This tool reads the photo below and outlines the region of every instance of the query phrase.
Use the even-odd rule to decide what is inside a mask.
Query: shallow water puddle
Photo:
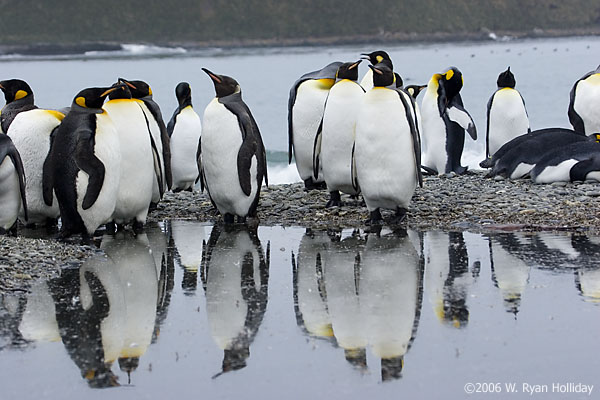
[[[574,234],[520,233],[481,234],[434,231],[424,232],[383,230],[377,233],[347,230],[314,231],[301,228],[260,227],[255,231],[244,228],[226,229],[195,222],[173,220],[151,227],[136,237],[127,233],[103,237],[100,246],[105,255],[91,257],[79,266],[64,269],[59,278],[38,282],[27,295],[6,295],[0,298],[0,383],[2,398],[80,398],[104,392],[93,389],[112,387],[111,396],[145,398],[203,393],[207,398],[257,397],[268,398],[364,398],[430,398],[443,395],[462,399],[468,391],[512,393],[513,397],[526,396],[533,387],[558,397],[577,392],[575,384],[598,385],[600,309],[600,238]]]

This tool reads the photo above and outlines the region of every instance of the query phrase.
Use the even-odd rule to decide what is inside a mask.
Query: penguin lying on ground
[[[178,102],[178,106],[167,126],[167,131],[170,139],[172,172],[173,178],[173,191],[178,191],[185,190],[192,191],[194,183],[198,180],[200,166],[198,165],[197,152],[200,143],[201,129],[201,119],[194,110],[192,104],[190,85],[186,82],[182,82],[177,85],[175,92]]]
[[[288,160],[290,164],[294,155],[298,172],[305,185],[306,190],[325,188],[321,172],[316,177],[313,172],[313,151],[316,136],[321,127],[325,104],[330,88],[334,85],[336,73],[342,62],[333,62],[319,70],[307,73],[301,76],[293,85],[290,91],[288,103]]]
[[[509,68],[500,74],[497,80],[498,88],[490,98],[487,105],[486,155],[486,158],[490,158],[501,146],[514,138],[523,134],[531,132],[527,112],[525,107],[525,103],[520,93],[515,89],[516,83],[514,76]]]
[[[19,79],[12,79],[8,80],[0,81],[0,90],[2,90],[5,96],[6,104],[2,109],[0,113],[0,125],[2,132],[7,133],[10,125],[18,113],[38,108],[34,104],[34,97],[33,92],[29,85],[24,81]]]
[[[467,167],[461,166],[461,158],[464,145],[465,129],[474,141],[477,137],[475,125],[471,117],[464,107],[459,93],[463,85],[463,75],[456,67],[452,67],[442,74],[434,74],[428,84],[421,108],[422,122],[423,157],[422,164],[423,168],[430,173],[439,174],[454,172],[461,175],[467,171]]]
[[[4,134],[0,134],[0,233],[4,233],[16,227],[15,223],[20,209],[23,208],[24,212],[25,220],[27,220],[27,205],[25,188],[26,184],[25,175],[22,162],[18,151],[14,145],[10,137]]]
[[[586,74],[577,81],[575,83],[570,93],[570,101],[568,111],[569,120],[575,131],[589,135],[593,133],[600,132],[600,64],[595,71],[591,71]]]
[[[43,196],[47,205],[52,205],[54,191],[59,204],[62,226],[59,237],[64,238],[73,234],[81,233],[85,237],[92,235],[99,226],[111,220],[114,212],[119,186],[121,156],[118,133],[110,117],[102,108],[105,98],[114,90],[123,90],[123,86],[118,87],[88,88],[81,91],[76,95],[71,106],[71,110],[54,133],[51,143],[50,153],[43,167]]]
[[[266,151],[257,125],[248,107],[242,99],[241,89],[237,81],[231,77],[215,74],[207,69],[203,68],[213,82],[217,96],[205,108],[202,124],[203,128],[200,151],[201,167],[201,184],[206,187],[211,200],[222,215],[225,223],[234,223],[234,216],[238,216],[238,222],[244,222],[247,216],[255,217],[263,179],[268,186]]]

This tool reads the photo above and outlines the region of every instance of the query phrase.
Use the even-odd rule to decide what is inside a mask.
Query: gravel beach
[[[487,179],[483,170],[460,176],[429,176],[424,178],[424,187],[415,191],[405,224],[407,228],[418,230],[453,230],[479,232],[517,230],[565,230],[595,234],[600,233],[600,183],[560,183],[549,185],[533,185],[530,180]],[[343,207],[325,208],[328,197],[327,191],[315,191],[305,192],[301,183],[263,187],[258,212],[258,220],[248,220],[264,226],[303,226],[317,229],[336,228],[366,228],[367,210],[361,199],[353,199],[342,195]],[[0,293],[26,291],[31,283],[38,278],[45,278],[56,275],[64,265],[77,262],[98,251],[93,245],[80,245],[78,237],[66,242],[59,242],[53,239],[30,238],[30,232],[21,230],[18,237],[0,236]],[[156,210],[149,214],[148,222],[158,222],[168,219],[187,219],[210,222],[219,222],[223,220],[214,209],[205,193],[180,192],[167,194]],[[392,216],[393,211],[383,211],[384,220]]]

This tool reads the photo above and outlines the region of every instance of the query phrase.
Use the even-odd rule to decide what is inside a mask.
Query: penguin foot
[[[188,192],[193,192],[193,187],[190,187],[185,190]]]
[[[58,225],[58,219],[56,218],[46,218],[45,225],[46,232],[50,234],[51,233],[55,233],[57,229]]]
[[[330,198],[325,207],[327,208],[334,207],[341,207],[343,204],[341,200],[341,196],[339,191],[335,190],[337,191],[331,191],[330,194]]]
[[[234,215],[227,213],[223,215],[223,219],[225,224],[233,224],[234,222]]]
[[[482,168],[490,168],[494,165],[492,163],[492,159],[490,156],[479,163],[479,166]]]
[[[326,189],[326,186],[325,182],[314,182],[312,178],[307,178],[309,179],[304,180],[305,187],[305,191],[317,190],[321,190]]]
[[[115,222],[113,221],[105,224],[107,233],[113,235],[115,234],[117,230],[117,226]]]
[[[158,203],[152,202],[151,202],[149,206],[148,211],[149,212],[156,210],[158,207]]]
[[[237,216],[237,223],[240,224],[245,224],[246,222],[246,217]]]
[[[140,221],[134,220],[132,227],[133,231],[136,235],[142,233],[144,229],[144,223]]]
[[[368,220],[366,221],[367,225],[379,225],[383,224],[383,219],[379,208],[378,208],[373,211],[370,212],[370,215]]]
[[[399,225],[403,223],[406,219],[407,215],[406,216],[408,210],[406,208],[398,207],[397,207],[395,216],[390,220],[390,224],[393,225]]]
[[[423,170],[425,175],[438,175],[438,173],[435,169],[422,165],[421,164],[421,169]]]

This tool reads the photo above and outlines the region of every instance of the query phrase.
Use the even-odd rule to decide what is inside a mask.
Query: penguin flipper
[[[574,165],[571,169],[569,174],[571,182],[578,181],[585,181],[587,174],[591,171],[600,169],[600,165],[599,160],[595,157],[594,157],[580,161]]]
[[[489,135],[490,119],[490,115],[493,99],[497,92],[497,90],[490,98],[487,104],[486,121],[487,119],[486,132],[486,151],[485,156],[486,154],[486,159],[490,159],[489,142]]]
[[[87,131],[85,132],[79,131],[75,152],[75,160],[78,168],[88,174],[88,183],[82,204],[82,209],[87,210],[94,204],[98,197],[104,182],[105,170],[104,164],[98,159],[94,153],[94,137],[92,132]]]
[[[17,149],[9,136],[3,134],[0,138],[0,165],[7,156],[11,159],[18,176],[21,200],[24,211],[25,220],[28,220],[27,204],[26,197],[26,179],[21,157]]]
[[[570,95],[570,100],[568,110],[568,117],[570,122],[573,127],[573,130],[580,133],[585,133],[585,127],[584,122],[580,115],[577,112],[574,107],[577,86],[581,80],[589,76],[588,74],[582,78],[575,83],[571,90]]]
[[[201,191],[204,191],[204,184],[203,173],[201,157],[201,141],[199,138],[198,143],[196,155],[196,160],[198,172],[198,175],[195,181],[195,183],[196,183],[200,182]]]
[[[181,111],[182,110],[178,107],[174,112],[172,116],[167,125],[167,133],[169,137],[170,139],[173,133],[177,117]]]
[[[55,169],[54,162],[52,157],[55,134],[58,128],[58,126],[50,133],[50,144],[48,154],[43,164],[42,173],[42,191],[44,202],[48,207],[52,206],[53,200],[54,177],[53,172]]]
[[[172,187],[171,154],[170,149],[170,135],[168,134],[166,125],[165,125],[159,105],[155,101],[150,98],[143,98],[142,100],[150,111],[157,123],[159,127],[161,135],[162,150],[163,156],[164,170],[163,181],[166,181],[166,185],[169,191]]]
[[[421,168],[421,150],[420,135],[416,118],[416,105],[413,98],[404,92],[398,91],[397,92],[404,107],[407,121],[408,121],[411,133],[413,145],[413,151],[415,159],[415,166],[418,183],[420,187],[423,187],[423,178]],[[404,97],[406,95],[408,99]]]
[[[356,193],[359,193],[360,189],[359,182],[358,182],[356,165],[355,154],[355,143],[354,141],[352,149],[351,162],[351,172],[352,186]]]
[[[320,157],[322,138],[323,118],[322,118],[317,130],[313,147],[313,175],[315,179],[318,179],[319,173],[320,161]]]
[[[477,134],[475,125],[473,120],[469,113],[464,109],[464,107],[455,102],[451,103],[446,112],[450,120],[456,123],[468,132],[472,139],[475,140],[477,139]]]
[[[164,192],[164,178],[163,171],[162,167],[160,163],[160,159],[154,138],[152,134],[148,117],[144,109],[140,106],[142,113],[144,116],[150,141],[153,158],[153,162],[155,174],[159,191],[159,198],[162,199]],[[163,158],[164,161],[164,155]]]

